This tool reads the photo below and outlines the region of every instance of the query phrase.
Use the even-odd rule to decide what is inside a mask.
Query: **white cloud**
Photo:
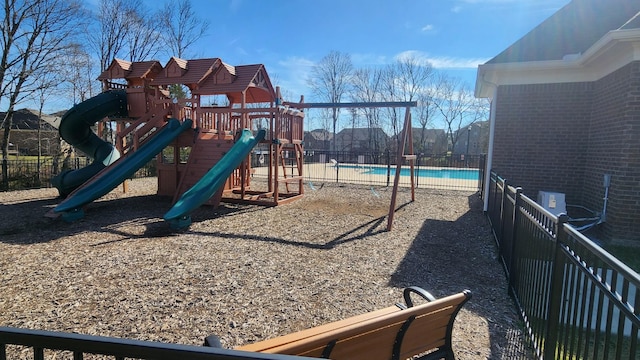
[[[462,11],[463,7],[459,5],[457,5],[450,9],[454,13],[458,13]]]
[[[301,94],[309,95],[308,92],[307,80],[313,67],[316,63],[308,58],[293,56],[278,61],[272,66],[265,64],[269,73],[274,86],[280,86],[287,101],[298,101]]]
[[[446,56],[432,56],[429,54],[421,51],[413,50],[409,50],[398,54],[394,57],[397,61],[411,57],[421,63],[427,64],[428,63],[436,69],[466,69],[477,68],[477,66],[486,62],[490,59],[488,58],[462,58]]]
[[[435,30],[435,29],[434,25],[430,24],[428,24],[423,27],[422,27],[421,31],[424,32],[430,32],[434,30]]]

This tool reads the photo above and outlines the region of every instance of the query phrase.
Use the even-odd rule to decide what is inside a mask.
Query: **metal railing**
[[[52,158],[43,158],[38,166],[38,160],[6,160],[7,164],[7,179],[2,175],[0,181],[0,191],[10,191],[48,187],[51,187],[50,179],[65,170],[74,170],[82,168],[90,164],[93,160],[83,157],[79,157],[64,161],[55,162]],[[141,168],[134,174],[133,178],[156,176],[156,159],[152,159],[151,161]]]
[[[72,355],[74,360],[83,359],[85,354],[94,354],[111,356],[116,359],[154,359],[161,360],[166,359],[239,360],[261,360],[270,359],[277,360],[310,359],[312,358],[274,354],[268,354],[199,346],[174,344],[99,336],[5,327],[0,327],[0,360],[12,359],[16,356],[15,352],[21,350],[14,347],[31,347],[34,360],[45,359],[45,353],[61,353],[54,357],[69,358],[64,353]]]
[[[522,193],[522,189],[510,185],[507,181],[491,171],[491,181],[488,196],[488,215],[499,251],[501,261],[508,278],[509,292],[518,306],[530,341],[536,356],[541,359],[640,359],[640,351],[638,347],[640,320],[640,275],[632,270],[571,226],[566,215],[555,216]]]
[[[303,175],[305,182],[310,183],[328,183],[327,182],[387,187],[393,185],[396,168],[397,155],[392,152],[338,152],[311,150],[305,150],[304,158]],[[484,160],[484,155],[448,155],[418,155],[415,162],[414,175],[414,185],[419,188],[447,189],[452,190],[475,191],[480,190],[484,171],[480,167]],[[255,170],[254,176],[261,177],[267,177],[268,154],[258,151],[252,153],[252,166]],[[284,170],[287,174],[298,175],[297,163],[293,152],[283,151]],[[411,180],[408,162],[404,162],[400,178],[400,186],[407,187],[411,185]]]

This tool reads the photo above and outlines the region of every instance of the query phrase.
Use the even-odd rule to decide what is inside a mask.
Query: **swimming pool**
[[[479,175],[479,169],[441,168],[437,169],[431,168],[416,168],[414,170],[415,176],[442,179],[478,180]],[[382,175],[387,175],[387,166],[355,165],[347,165],[339,164],[339,168],[361,169],[363,174]],[[402,166],[400,176],[410,176],[410,168],[406,166]],[[395,166],[391,166],[390,171],[390,176],[395,176],[396,168]]]

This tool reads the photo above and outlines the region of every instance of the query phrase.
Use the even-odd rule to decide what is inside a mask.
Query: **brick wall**
[[[498,90],[495,119],[496,123],[493,168],[512,183],[523,187],[526,195],[536,199],[539,190],[562,192],[566,194],[568,203],[577,203],[582,197],[581,189],[583,184],[584,168],[587,145],[584,140],[587,136],[591,107],[592,84],[587,83],[500,86]]]
[[[539,190],[563,192],[566,196],[567,203],[585,206],[596,211],[602,210],[604,197],[603,174],[611,174],[611,184],[607,209],[607,222],[598,228],[597,236],[614,240],[640,240],[640,62],[634,62],[596,82],[553,84],[500,86],[498,90],[495,115],[496,123],[493,168],[513,184],[523,187],[526,195],[535,199]]]
[[[617,240],[640,240],[640,62],[634,62],[596,82],[594,86],[593,112],[588,143],[588,169],[585,178],[583,201],[587,207],[602,210],[604,197],[603,174],[611,174],[611,184],[607,209],[607,222],[600,227],[602,237]]]

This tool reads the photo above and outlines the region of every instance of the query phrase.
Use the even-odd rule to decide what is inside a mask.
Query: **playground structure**
[[[50,213],[72,221],[83,216],[82,207],[107,193],[122,183],[126,192],[126,181],[138,169],[155,156],[157,160],[158,195],[171,196],[174,206],[163,217],[174,228],[184,228],[191,223],[190,212],[202,204],[217,206],[222,201],[276,206],[302,197],[304,193],[303,178],[303,130],[304,108],[319,108],[406,107],[405,119],[397,165],[387,228],[391,231],[401,166],[406,159],[411,165],[411,201],[415,198],[413,180],[414,157],[412,148],[410,107],[417,106],[415,102],[357,103],[303,103],[283,102],[279,88],[273,87],[265,68],[262,64],[232,66],[217,58],[185,60],[174,57],[163,67],[158,61],[130,62],[116,59],[98,78],[103,84],[104,92],[73,107],[61,119],[60,134],[68,142],[94,158],[94,163],[86,168],[62,174],[51,181],[66,199]],[[249,157],[254,147],[258,148],[267,170],[267,182],[259,190],[251,186],[252,167]],[[101,139],[91,131],[90,126],[97,123],[99,135],[105,131],[104,117],[115,126],[115,146]],[[212,97],[223,97],[227,104],[222,106],[211,102]],[[171,95],[171,90],[181,92],[184,96]],[[405,145],[409,145],[409,153],[405,154]]]
[[[278,89],[274,89],[263,64],[232,66],[217,58],[186,60],[173,57],[163,68],[158,61],[130,62],[116,59],[98,78],[103,84],[104,93],[75,106],[65,115],[67,134],[77,146],[87,142],[85,137],[95,143],[100,142],[86,133],[92,119],[98,126],[98,133],[103,133],[105,122],[99,121],[106,116],[115,127],[115,153],[96,157],[96,153],[110,153],[101,143],[82,150],[97,160],[90,176],[65,174],[54,182],[62,195],[68,197],[53,211],[64,214],[71,220],[82,216],[81,207],[103,195],[104,190],[124,183],[143,163],[157,156],[158,194],[171,197],[176,204],[180,196],[205,178],[208,172],[231,151],[243,130],[253,132],[264,131],[264,137],[234,152],[235,159],[226,159],[225,173],[217,172],[215,180],[226,179],[212,196],[190,203],[189,208],[181,212],[181,217],[187,217],[189,211],[203,203],[216,206],[222,201],[253,203],[274,206],[298,199],[304,192],[302,172],[303,150],[303,112],[282,106]],[[266,155],[265,165],[269,167],[266,188],[256,190],[251,187],[251,165],[248,159],[252,148],[257,145]],[[208,96],[222,96],[229,103],[225,106],[204,105]],[[170,86],[186,89],[186,97],[180,99],[170,95]],[[165,135],[162,142],[156,139],[168,125],[181,128]],[[134,165],[121,166],[143,150],[146,156],[139,156]],[[293,166],[285,164],[285,156],[294,160]],[[101,183],[99,192],[92,184]],[[229,163],[240,163],[230,169]]]

